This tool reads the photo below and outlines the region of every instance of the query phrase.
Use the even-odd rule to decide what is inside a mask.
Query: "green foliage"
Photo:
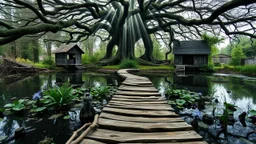
[[[256,74],[256,65],[246,65],[244,66],[235,66],[234,69],[235,71],[243,74]]]
[[[241,47],[243,52],[246,58],[247,57],[251,57],[256,56],[256,40],[252,39],[248,38],[250,37],[243,36],[239,36],[238,39],[239,40],[232,40],[230,44],[225,48],[221,50],[221,53],[231,55],[233,49],[239,47]]]
[[[231,54],[232,59],[231,60],[231,65],[236,65],[234,66],[238,65],[241,65],[241,59],[244,58],[245,58],[245,56],[242,50],[242,47],[238,46],[238,47],[233,48]]]
[[[151,36],[152,41],[153,45],[153,54],[154,58],[155,58],[159,60],[164,60],[164,54],[163,49],[160,44],[155,37],[156,36]]]
[[[190,105],[199,100],[199,94],[195,93],[193,93],[187,90],[177,89],[170,88],[166,90],[165,94],[168,100],[169,99],[171,100],[167,102],[170,104],[172,104],[176,106],[176,107],[181,109],[189,105]],[[174,99],[177,98],[174,102],[173,99]]]
[[[1,45],[0,47],[0,56],[3,55],[4,55],[4,49]]]
[[[256,110],[252,110],[248,111],[248,114],[251,116],[256,116]]]
[[[94,53],[94,55],[90,56],[88,55],[90,54],[83,54],[82,57],[82,63],[85,64],[92,64],[97,62],[102,58],[104,54],[101,53],[101,52],[98,52]]]
[[[42,62],[42,64],[49,65],[54,65],[54,61],[49,57],[45,58]]]
[[[91,94],[93,99],[98,100],[104,99],[105,98],[109,95],[111,87],[109,86],[101,86],[99,87],[93,87],[91,90]]]
[[[16,58],[16,62],[27,64],[33,65],[32,64],[34,63],[28,59],[21,58],[17,57],[19,58]]]
[[[67,115],[62,118],[66,120],[71,118],[71,116],[69,115]]]
[[[44,111],[48,108],[46,107],[37,107],[35,106],[34,108],[30,110],[30,112],[35,113],[39,113]]]
[[[214,72],[214,66],[211,64],[207,65],[205,65],[200,68],[200,71],[207,72]]]
[[[119,68],[121,69],[128,68],[138,68],[139,66],[137,62],[138,61],[126,59],[124,60],[119,64]]]
[[[17,100],[12,103],[9,103],[4,106],[4,108],[8,108],[12,110],[13,111],[21,111],[25,109],[25,100],[23,99],[19,99],[21,100]]]
[[[41,101],[47,106],[52,105],[60,107],[64,106],[68,104],[73,100],[75,99],[75,96],[73,94],[73,88],[67,84],[64,84],[60,87],[58,87],[58,86],[49,90],[44,92],[45,96],[43,97]]]
[[[211,52],[209,56],[208,57],[208,63],[209,65],[213,65],[212,56],[216,55],[218,54],[218,50],[216,46],[218,44],[224,40],[225,39],[216,36],[212,36],[205,33],[204,33],[201,38],[202,38],[202,40],[206,41],[210,47],[211,48]]]

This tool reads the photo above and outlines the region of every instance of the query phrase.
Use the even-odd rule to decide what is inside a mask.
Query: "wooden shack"
[[[82,60],[81,55],[84,53],[77,44],[69,44],[67,45],[61,45],[56,51],[52,52],[55,53],[55,62],[57,66],[71,66],[82,65]]]
[[[231,60],[231,57],[229,55],[223,54],[219,54],[212,57],[214,63],[218,63],[229,64]]]
[[[194,40],[192,41],[175,41],[174,43],[173,50],[174,58],[174,62],[175,66],[179,65],[183,65],[187,67],[201,67],[205,65],[208,65],[208,56],[211,52],[209,45],[208,46],[207,42],[200,40]]]

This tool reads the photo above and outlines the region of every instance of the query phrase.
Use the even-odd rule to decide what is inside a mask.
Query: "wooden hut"
[[[52,52],[55,53],[55,62],[57,66],[73,66],[82,65],[82,60],[81,56],[84,52],[81,50],[77,44],[70,44],[66,45],[61,45],[56,51]]]
[[[200,67],[206,65],[208,65],[208,56],[211,52],[209,45],[208,46],[207,42],[200,40],[194,40],[192,41],[175,41],[174,43],[173,50],[174,58],[174,62],[175,66],[179,66],[181,65],[185,67]]]
[[[223,54],[219,54],[212,57],[214,63],[218,63],[229,64],[231,60],[231,57],[229,55]]]

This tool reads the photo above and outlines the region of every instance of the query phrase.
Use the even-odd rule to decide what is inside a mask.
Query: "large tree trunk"
[[[34,40],[33,43],[33,62],[39,62],[39,47],[38,40]]]
[[[52,54],[51,50],[52,46],[52,42],[50,41],[49,40],[46,44],[47,55],[49,59],[50,58],[51,60],[51,54]]]
[[[123,13],[119,13],[122,14],[122,18],[119,19],[117,28],[113,35],[112,34],[112,38],[108,44],[106,50],[106,54],[100,62],[100,64],[104,65],[119,64],[122,60],[127,59],[136,59],[134,54],[135,44],[141,37],[143,41],[145,48],[145,54],[140,58],[143,60],[138,60],[139,63],[144,64],[151,65],[154,63],[158,63],[158,62],[153,56],[153,46],[152,41],[145,27],[139,14],[136,14],[128,17],[127,12],[128,14],[128,8],[124,9]],[[118,45],[118,49],[117,53],[113,58],[112,55],[112,51],[115,45]],[[135,5],[134,1],[130,6],[129,10],[133,9]]]

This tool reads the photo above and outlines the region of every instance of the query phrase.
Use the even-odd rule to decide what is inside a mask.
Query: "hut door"
[[[183,58],[183,64],[186,65],[193,65],[194,63],[194,59],[193,55],[184,55]]]
[[[76,64],[76,59],[75,54],[69,54],[69,63],[72,64]]]

